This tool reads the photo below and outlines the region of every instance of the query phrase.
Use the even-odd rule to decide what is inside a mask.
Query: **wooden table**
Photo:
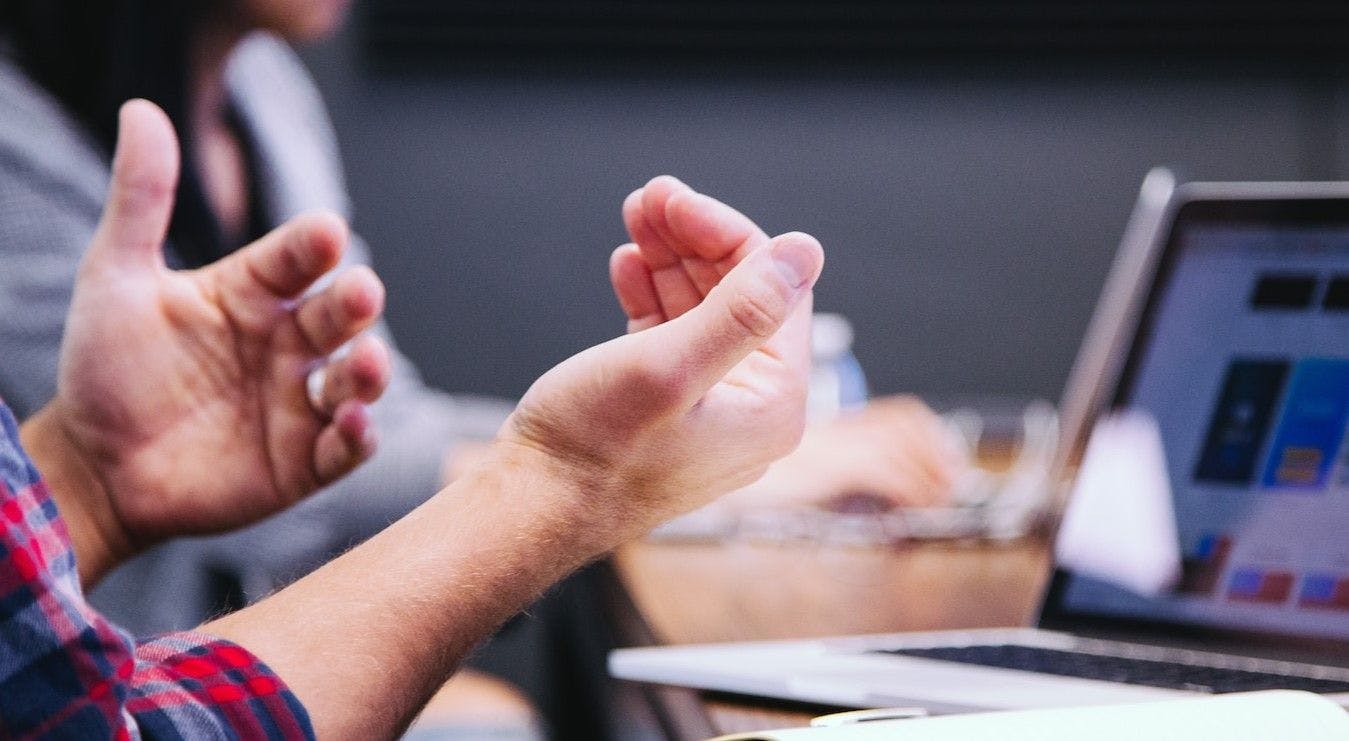
[[[1048,571],[1049,553],[1043,539],[1026,539],[1009,543],[927,542],[886,547],[829,546],[807,543],[673,543],[645,542],[625,547],[614,556],[620,577],[645,625],[646,639],[665,644],[817,637],[845,634],[1026,625],[1031,619]],[[778,704],[662,689],[656,690],[683,738],[802,725],[815,713]]]

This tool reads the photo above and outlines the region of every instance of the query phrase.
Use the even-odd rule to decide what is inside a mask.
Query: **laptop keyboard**
[[[1273,689],[1292,689],[1323,693],[1349,692],[1349,681],[1331,678],[1283,674],[1223,667],[1214,667],[1149,659],[1070,651],[1029,646],[1004,644],[953,647],[894,649],[877,651],[882,653],[1044,673],[1054,675],[1201,692],[1219,693]]]

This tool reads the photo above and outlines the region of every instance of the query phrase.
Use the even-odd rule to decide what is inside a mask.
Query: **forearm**
[[[101,478],[95,467],[75,444],[61,422],[56,405],[60,402],[52,402],[24,422],[20,428],[21,442],[44,479],[68,530],[81,584],[87,590],[113,568],[134,553],[134,549],[107,510],[109,500]]]
[[[260,656],[289,684],[309,710],[320,737],[387,737],[402,729],[477,642],[553,582],[606,550],[628,534],[625,527],[603,516],[603,507],[590,506],[577,481],[550,469],[547,458],[528,449],[496,447],[489,466],[479,467],[367,542],[262,602],[204,626],[202,631],[235,641]]]

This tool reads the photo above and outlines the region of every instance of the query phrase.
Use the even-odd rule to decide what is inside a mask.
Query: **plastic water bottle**
[[[813,362],[808,391],[807,412],[809,421],[816,422],[832,419],[841,412],[863,406],[868,398],[866,379],[860,364],[852,351],[854,333],[850,322],[842,315],[831,313],[815,313],[812,325],[812,348]]]

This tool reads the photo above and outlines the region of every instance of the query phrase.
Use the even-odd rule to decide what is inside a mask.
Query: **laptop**
[[[1036,627],[858,636],[831,639],[621,649],[610,654],[609,669],[618,678],[842,707],[921,706],[934,713],[1119,703],[1272,688],[1310,689],[1349,707],[1349,374],[1349,183],[1190,183],[1177,186],[1169,172],[1156,169],[1146,180],[1061,404],[1063,450],[1055,464],[1061,479],[1070,479],[1097,421],[1116,410],[1153,419],[1161,445],[1160,478],[1170,484],[1167,531],[1180,558],[1178,579],[1146,594],[1059,562],[1042,599]]]

